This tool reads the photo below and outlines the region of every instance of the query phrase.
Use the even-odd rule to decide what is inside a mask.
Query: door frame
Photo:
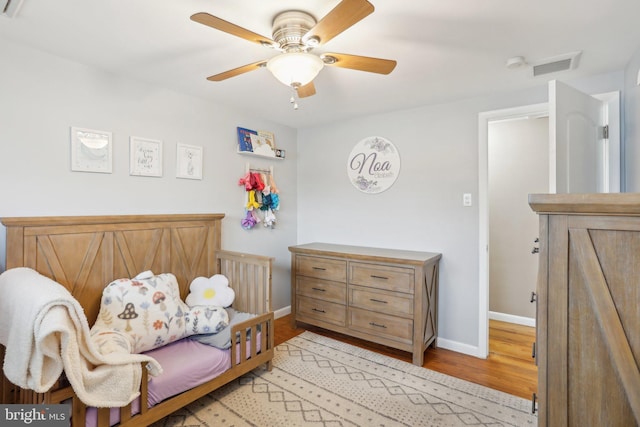
[[[478,114],[478,131],[479,141],[478,150],[479,166],[478,170],[479,180],[478,208],[479,212],[479,244],[478,248],[479,260],[479,312],[477,357],[487,358],[489,351],[489,239],[488,172],[488,126],[490,121],[513,119],[529,116],[536,116],[549,113],[549,102],[482,112]],[[620,108],[620,91],[591,95],[605,102],[608,115],[609,132],[608,149],[609,176],[608,183],[610,192],[619,192],[624,190],[624,183],[621,179]],[[555,180],[552,184],[551,179],[555,179],[555,166],[550,168],[550,187],[555,189]],[[550,151],[556,147],[549,147]]]

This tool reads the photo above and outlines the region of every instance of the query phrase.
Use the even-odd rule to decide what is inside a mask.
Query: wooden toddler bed
[[[102,292],[106,285],[119,278],[130,278],[145,270],[150,270],[156,273],[171,273],[176,276],[182,299],[186,299],[191,281],[198,276],[210,277],[218,273],[226,276],[236,296],[232,307],[237,311],[257,314],[253,319],[231,326],[231,337],[241,336],[235,351],[230,351],[231,367],[212,380],[149,407],[147,369],[142,369],[140,408],[137,414],[132,415],[131,404],[119,410],[120,426],[137,426],[148,425],[263,364],[270,370],[274,351],[273,312],[271,306],[271,258],[221,250],[221,222],[224,214],[176,214],[172,215],[144,215],[6,218],[1,221],[7,227],[6,268],[29,267],[65,286],[84,309],[89,325],[93,324],[99,312]],[[46,393],[37,393],[14,386],[3,374],[0,392],[1,403],[38,404],[51,404],[72,401],[72,426],[85,426],[87,407],[75,395],[71,387],[62,378]],[[110,408],[98,408],[96,420],[90,420],[91,424],[104,427],[109,425]],[[0,358],[4,361],[4,347],[0,344]]]

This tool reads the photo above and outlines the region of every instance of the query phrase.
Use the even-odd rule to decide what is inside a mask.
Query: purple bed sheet
[[[162,401],[206,382],[220,375],[231,367],[231,358],[230,349],[223,350],[186,338],[145,353],[158,361],[163,369],[163,373],[155,377],[150,377],[148,388],[148,405],[151,407]],[[86,421],[86,427],[95,427],[97,423],[97,408],[87,408]],[[120,418],[120,408],[110,408],[110,425],[118,424]],[[132,402],[131,408],[132,416],[140,411],[140,397]],[[248,359],[250,356],[250,341],[246,341],[246,353]],[[236,349],[237,358],[240,358],[240,348],[238,343]],[[260,333],[258,333],[258,352],[260,349]]]

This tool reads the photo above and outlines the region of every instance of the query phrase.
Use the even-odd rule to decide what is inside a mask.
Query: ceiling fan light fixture
[[[313,80],[324,66],[324,62],[317,56],[309,53],[301,52],[294,52],[281,54],[270,59],[267,63],[267,68],[279,81],[288,86],[292,86],[296,85],[303,86],[307,84]]]

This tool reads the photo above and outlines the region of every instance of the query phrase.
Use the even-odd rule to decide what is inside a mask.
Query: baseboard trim
[[[291,306],[287,306],[285,307],[284,307],[275,311],[274,310],[274,315],[275,319],[277,319],[285,316],[290,314],[291,312]]]
[[[480,353],[479,347],[466,344],[455,341],[442,338],[438,337],[437,340],[437,347],[441,348],[472,356],[483,359],[486,359],[486,355]],[[427,352],[429,351],[427,348]]]
[[[501,321],[526,326],[535,327],[535,318],[531,318],[519,316],[497,312],[489,311],[489,319]]]

